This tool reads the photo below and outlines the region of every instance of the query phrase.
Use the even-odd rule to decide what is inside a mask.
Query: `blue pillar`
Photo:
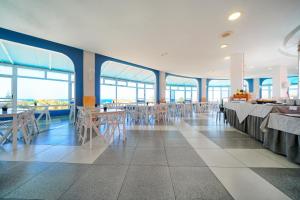
[[[251,94],[254,90],[254,79],[245,79],[248,83],[249,87],[249,91]]]
[[[202,79],[200,78],[196,78],[196,79],[198,83],[198,102],[201,102],[202,96]]]

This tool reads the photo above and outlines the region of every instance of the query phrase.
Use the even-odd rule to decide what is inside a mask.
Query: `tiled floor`
[[[100,137],[93,138],[93,149],[89,150],[89,143],[79,147],[72,125],[63,120],[52,123],[49,131],[45,131],[36,138],[32,146],[26,146],[19,145],[19,150],[14,152],[8,144],[0,149],[0,198],[9,199],[223,199],[300,199],[300,166],[289,162],[283,157],[264,149],[260,143],[221,122],[216,122],[214,116],[210,114],[201,114],[196,116],[163,125],[128,125],[127,130],[128,139],[125,144],[117,135],[113,142],[109,145],[103,142]]]

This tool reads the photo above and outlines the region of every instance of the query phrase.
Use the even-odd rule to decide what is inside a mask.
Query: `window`
[[[155,100],[155,95],[154,84],[146,83],[148,84],[138,82],[122,80],[117,80],[102,78],[100,80],[102,79],[102,83],[100,87],[100,95],[101,99],[100,103],[102,104],[115,102],[124,103],[137,103],[154,102]]]
[[[299,78],[297,77],[289,77],[288,79],[289,83],[290,87],[289,85],[289,91],[288,89],[289,95],[289,97],[293,99],[299,98],[298,97],[298,84]]]
[[[116,95],[116,86],[108,85],[101,85],[100,96],[101,94],[101,103],[105,104],[106,103],[112,103],[114,101],[115,103],[117,98]]]
[[[64,80],[68,80],[68,74],[53,72],[47,72],[47,79],[51,79]]]
[[[196,79],[183,77],[169,75],[166,79],[166,85],[167,83],[166,90],[166,101],[174,103],[175,102],[196,102],[198,101],[198,97],[197,90],[198,90],[197,83]]]
[[[140,88],[144,88],[145,84],[141,83],[138,83],[138,87]]]
[[[22,68],[18,68],[18,76],[30,77],[41,78],[45,78],[45,71],[38,70],[28,69]]]
[[[126,86],[127,84],[127,82],[123,81],[117,81],[118,85],[121,86]]]
[[[139,87],[138,92],[138,100],[140,101],[144,101],[145,99],[145,90],[144,89],[140,89]]]
[[[210,80],[208,84],[208,101],[213,102],[221,102],[222,100],[224,101],[228,101],[230,94],[230,81],[228,80]]]
[[[193,86],[173,86],[167,85],[166,90],[166,101],[169,102],[186,102],[184,101],[191,102],[196,102],[198,101],[197,92],[197,87]]]
[[[7,77],[0,77],[0,103],[7,103],[11,102],[12,98],[12,91],[11,82],[11,78]]]
[[[145,88],[149,89],[153,89],[154,87],[155,86],[151,84],[147,84],[146,83]]]
[[[208,101],[213,102],[221,102],[222,100],[226,102],[227,101],[229,101],[229,99],[231,92],[230,80],[210,80],[208,84]],[[244,80],[243,86],[243,90],[250,92],[249,91],[249,86],[248,81]]]
[[[12,75],[12,67],[6,66],[1,66],[0,64],[0,74],[5,75]]]
[[[145,92],[145,96],[146,102],[155,102],[155,90],[153,89],[146,89]]]
[[[261,98],[264,99],[271,99],[273,95],[272,92],[272,79],[268,78],[269,79],[265,79],[262,83],[261,90]]]
[[[74,99],[75,95],[75,85],[74,81],[69,80],[69,76],[71,77],[74,73],[66,72],[50,71],[46,69],[38,69],[22,67],[15,66],[18,70],[14,71],[13,66],[0,66],[0,101],[9,103],[16,102],[16,106],[24,106],[33,105],[34,101],[38,101],[38,104],[45,105],[45,104],[52,105],[60,105],[58,106],[50,106],[50,109],[68,109],[65,105]],[[16,87],[17,89],[14,93],[13,88],[13,84],[17,84]],[[16,82],[13,82],[13,76],[17,76]]]
[[[116,81],[115,80],[105,79],[104,80],[104,84],[106,84],[115,85],[116,83]]]
[[[134,82],[128,82],[128,87],[136,87],[136,83]]]
[[[135,103],[137,98],[136,97],[136,88],[124,87],[118,87],[117,90],[117,102],[120,103]]]

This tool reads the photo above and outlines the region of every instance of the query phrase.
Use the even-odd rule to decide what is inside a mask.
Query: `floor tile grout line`
[[[70,189],[75,183],[76,182],[82,177],[88,174],[88,170],[90,170],[93,165],[92,165],[88,167],[87,171],[83,174],[78,176],[69,186],[65,191],[61,193],[59,197],[58,196],[57,200],[61,199],[61,198],[66,192],[70,190]],[[89,165],[88,163],[87,165]]]
[[[117,200],[120,198],[120,195],[126,180],[129,169],[132,165],[132,161],[135,153],[136,152],[137,144],[136,147],[135,146],[134,151],[129,163],[127,166],[127,171],[126,169],[125,175],[123,180],[119,191],[117,196]]]
[[[43,170],[36,174],[32,176],[27,180],[23,183],[13,190],[9,192],[2,197],[6,198],[7,197],[15,191],[22,187],[22,186],[26,184],[34,178],[47,170],[53,166],[49,166],[52,165],[56,165],[56,163],[54,164],[50,163],[52,164],[48,164],[47,162],[47,165],[50,165]]]
[[[169,173],[170,179],[172,186],[173,193],[174,195],[174,199],[176,200],[177,199],[175,191],[175,186],[174,182],[172,178],[170,167],[170,165],[168,159],[167,152],[166,151],[166,147],[164,143],[164,150],[166,158],[168,171]]]

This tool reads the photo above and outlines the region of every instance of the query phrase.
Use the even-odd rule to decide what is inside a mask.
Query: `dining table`
[[[19,116],[29,110],[25,109],[8,109],[7,111],[3,111],[1,108],[0,113],[0,119],[11,119],[12,117],[12,141],[13,149],[16,150],[17,148],[18,128],[18,118]]]

